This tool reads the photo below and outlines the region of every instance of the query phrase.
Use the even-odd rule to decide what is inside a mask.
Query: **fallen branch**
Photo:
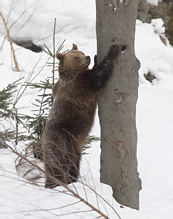
[[[108,216],[107,216],[101,211],[95,207],[87,201],[84,199],[78,194],[71,189],[65,184],[59,180],[54,177],[50,175],[49,174],[49,178],[52,178],[55,182],[55,183],[59,184],[59,185],[64,187],[67,191],[80,201],[84,203],[86,205],[93,211],[97,212],[100,216],[106,219],[108,219]],[[26,161],[41,172],[46,175],[48,175],[48,173],[43,169],[28,159],[26,157],[15,150],[12,148],[14,147],[12,147],[7,144],[5,145],[14,153],[20,157],[24,160]],[[119,218],[121,217],[117,214],[117,215]]]

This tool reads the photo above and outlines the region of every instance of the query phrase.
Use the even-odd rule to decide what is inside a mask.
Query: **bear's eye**
[[[79,59],[79,57],[75,57],[75,59]]]

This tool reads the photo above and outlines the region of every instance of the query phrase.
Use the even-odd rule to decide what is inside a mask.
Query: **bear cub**
[[[88,68],[90,61],[90,57],[85,55],[83,52],[78,50],[77,45],[74,44],[71,50],[63,54],[57,52],[56,57],[59,61],[59,79],[53,89],[53,95],[55,98],[53,105],[49,113],[42,139],[42,144],[44,152],[44,162],[46,174],[45,188],[53,188],[59,185],[58,181],[68,184],[77,181],[79,173],[80,162],[82,149],[85,143],[94,121],[95,112],[97,104],[97,98],[99,93],[111,76],[113,69],[115,60],[123,49],[123,47],[119,45],[112,45],[107,55],[100,64],[97,65],[97,61],[95,57],[95,66],[90,70]],[[53,179],[55,178],[59,180],[57,181]]]

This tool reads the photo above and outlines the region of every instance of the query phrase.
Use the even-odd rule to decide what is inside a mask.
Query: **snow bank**
[[[151,4],[152,5],[153,5],[157,6],[159,1],[160,0],[147,0],[147,2]]]
[[[141,21],[137,21],[136,28],[136,34],[135,47],[136,55],[139,60],[141,64],[141,68],[139,69],[140,83],[142,83],[149,84],[149,83],[143,76],[149,72],[156,77],[156,80],[153,82],[155,86],[160,86],[164,88],[167,88],[172,89],[173,87],[173,50],[171,46],[167,43],[167,45],[166,45],[162,42],[161,37],[164,37],[163,33],[164,33],[163,23],[161,19],[154,19],[151,24],[143,23]]]
[[[6,0],[2,0],[2,11],[5,18],[8,18],[8,26],[11,26],[10,31],[12,38],[28,38],[33,40],[37,44],[43,45],[45,42],[50,49],[52,46],[52,36],[54,24],[54,20],[56,17],[56,38],[57,46],[61,44],[64,39],[68,40],[67,41],[64,49],[69,49],[73,43],[79,44],[77,45],[82,48],[87,52],[85,53],[89,52],[88,47],[95,47],[95,31],[93,31],[95,28],[95,22],[93,22],[95,19],[95,2],[92,0],[85,1],[83,0],[70,0],[72,1],[64,0],[54,0],[46,1],[36,0],[16,1]],[[6,35],[4,27],[0,31],[2,36]]]

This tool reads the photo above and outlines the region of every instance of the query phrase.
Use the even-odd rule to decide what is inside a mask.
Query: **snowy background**
[[[83,157],[81,167],[81,176],[78,183],[69,186],[75,190],[75,187],[79,194],[105,213],[109,218],[113,219],[118,217],[111,207],[98,197],[100,195],[110,204],[114,207],[122,219],[173,219],[173,177],[171,173],[173,169],[173,67],[173,50],[168,41],[164,45],[161,40],[160,36],[164,37],[164,29],[162,19],[152,20],[151,24],[143,23],[139,21],[136,22],[136,31],[135,50],[137,58],[140,60],[141,66],[139,73],[139,92],[137,106],[138,155],[138,168],[142,182],[142,189],[140,193],[140,211],[130,209],[126,207],[122,208],[112,197],[112,192],[110,187],[99,182],[99,166],[100,152],[99,143],[93,143],[93,147],[88,150],[89,154]],[[66,39],[64,50],[71,48],[72,43],[76,43],[80,49],[93,58],[96,53],[95,10],[95,1],[73,0],[69,1],[51,0],[47,1],[39,0],[27,0],[23,1],[15,0],[1,0],[0,5],[1,9],[10,29],[10,33],[14,40],[23,38],[32,40],[38,45],[46,44],[51,50],[54,19],[55,17],[57,22],[56,29],[56,43],[57,47]],[[64,189],[61,187],[51,191],[41,186],[35,186],[29,183],[28,181],[17,175],[15,167],[15,161],[16,157],[10,150],[4,149],[0,149],[0,218],[6,219],[21,218],[85,218],[87,219],[99,217],[95,212],[89,212],[87,207],[69,194],[64,194]],[[14,66],[9,43],[5,38],[6,34],[2,21],[0,19],[0,90],[21,77],[26,78],[29,73],[35,82],[51,76],[51,68],[45,65],[49,58],[47,54],[42,52],[37,54],[18,46],[14,45],[19,66],[22,71],[18,72],[13,71]],[[30,113],[31,110],[30,105],[34,98],[35,93],[26,90],[23,97],[19,102],[17,107],[26,112]],[[100,136],[98,117],[96,115],[96,119],[92,134]],[[143,75],[151,72],[156,78],[152,84],[145,79]],[[0,124],[0,130],[4,125],[11,127],[7,120]],[[97,191],[98,195],[92,192],[92,188]],[[149,0],[156,5],[158,1]],[[81,182],[82,182],[90,186],[84,186]]]

